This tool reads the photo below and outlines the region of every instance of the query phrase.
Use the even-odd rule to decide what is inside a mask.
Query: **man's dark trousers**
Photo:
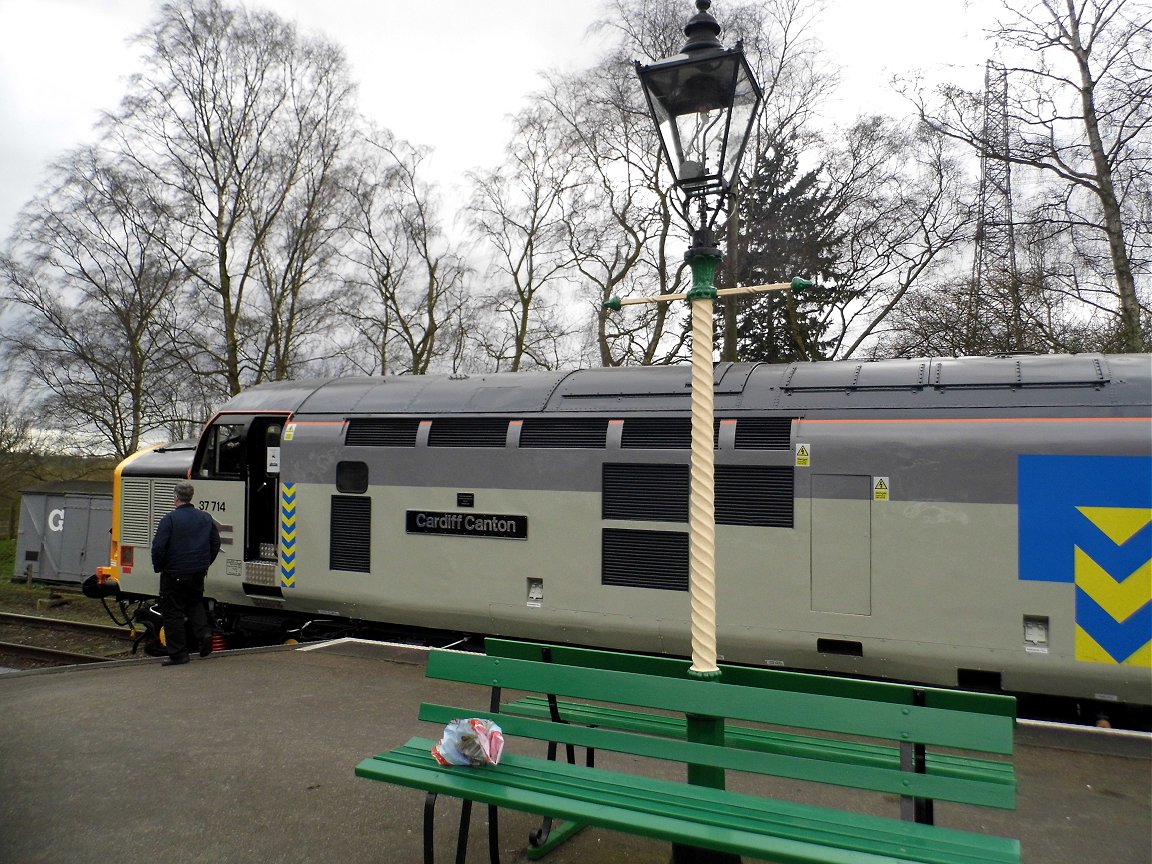
[[[198,640],[211,639],[212,629],[207,616],[203,600],[206,570],[195,573],[162,573],[160,583],[160,607],[166,638],[166,643],[169,656],[181,662],[188,659],[186,625],[190,625]]]

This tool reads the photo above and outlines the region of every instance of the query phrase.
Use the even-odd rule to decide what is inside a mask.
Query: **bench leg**
[[[553,828],[552,818],[547,817],[542,827],[532,832],[529,837],[529,846],[525,853],[529,860],[539,860],[588,826],[583,823],[565,822]]]
[[[540,827],[530,832],[526,854],[530,860],[539,860],[586,827],[583,823],[565,822],[558,827],[554,827],[554,820],[548,816],[544,816]],[[590,768],[595,767],[595,748],[586,748],[585,765]],[[548,761],[555,761],[557,754],[557,742],[549,742],[547,752]],[[555,703],[555,697],[549,694],[550,704],[554,722],[567,722],[559,718]],[[575,749],[573,745],[566,745],[569,764],[576,764]]]
[[[460,822],[458,832],[457,852],[456,853],[455,864],[465,864],[467,853],[467,844],[469,831],[472,806],[472,801],[468,799],[463,799],[461,805]]]
[[[437,792],[428,792],[425,799],[423,836],[424,844],[424,864],[434,864],[434,827]],[[455,860],[456,864],[465,864],[472,806],[473,802],[467,799],[462,799]],[[491,864],[500,864],[499,848],[498,807],[488,804],[489,832],[489,853]]]
[[[497,806],[493,805],[488,805],[489,833],[489,854],[491,864],[500,864],[499,843],[498,810]]]
[[[424,831],[423,835],[424,845],[424,864],[434,864],[434,830],[435,808],[437,794],[433,792],[427,792],[424,807]]]

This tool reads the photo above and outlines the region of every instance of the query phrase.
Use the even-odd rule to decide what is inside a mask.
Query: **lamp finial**
[[[684,28],[684,32],[688,39],[682,49],[683,53],[706,49],[719,49],[723,47],[718,38],[721,31],[721,27],[716,20],[708,11],[711,5],[711,0],[696,0],[697,13],[688,21]]]

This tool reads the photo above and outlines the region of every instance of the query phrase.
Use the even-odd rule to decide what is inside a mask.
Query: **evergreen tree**
[[[803,276],[824,284],[835,280],[836,248],[840,238],[835,225],[836,210],[830,192],[822,186],[817,168],[801,174],[794,138],[786,138],[764,149],[741,195],[737,282],[742,285],[788,282],[795,276]],[[789,362],[822,358],[830,342],[821,338],[829,326],[819,315],[820,298],[809,298],[789,292],[771,292],[742,298],[737,327],[737,356],[743,361]]]

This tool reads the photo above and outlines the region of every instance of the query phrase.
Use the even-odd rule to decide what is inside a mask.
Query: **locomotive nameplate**
[[[440,512],[434,511],[406,511],[406,533],[526,540],[528,535],[528,517],[521,515],[514,515]]]

